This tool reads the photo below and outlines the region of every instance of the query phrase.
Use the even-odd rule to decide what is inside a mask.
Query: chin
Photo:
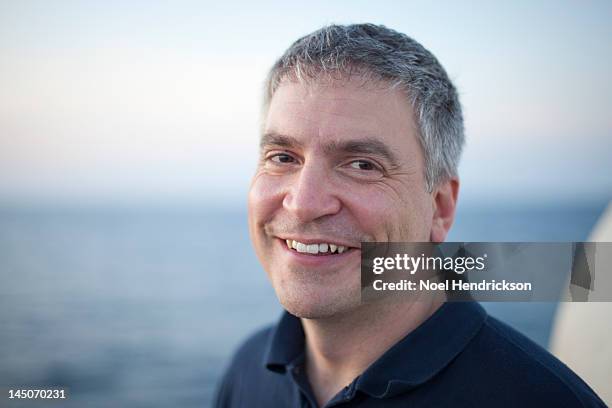
[[[308,288],[275,288],[279,301],[285,310],[298,317],[308,319],[322,319],[340,315],[347,313],[358,308],[360,304],[360,288],[353,289],[343,292],[330,290],[326,288],[322,290],[314,291]]]

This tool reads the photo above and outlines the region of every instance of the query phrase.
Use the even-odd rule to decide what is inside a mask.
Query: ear
[[[445,239],[453,223],[455,214],[459,188],[459,179],[455,177],[439,184],[432,193],[432,203],[434,207],[430,237],[430,242],[443,242]]]

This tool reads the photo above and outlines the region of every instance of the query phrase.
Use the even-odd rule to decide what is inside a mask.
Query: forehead
[[[271,100],[264,124],[264,134],[272,133],[286,135],[299,141],[304,145],[314,145],[360,138],[377,139],[384,143],[394,150],[405,151],[414,150],[418,143],[416,138],[417,132],[412,109],[404,92],[398,89],[393,89],[381,83],[365,83],[357,78],[348,80],[320,81],[307,82],[285,81],[279,86]]]

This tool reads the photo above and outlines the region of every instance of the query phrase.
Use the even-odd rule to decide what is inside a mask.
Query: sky
[[[448,2],[336,1],[283,2],[127,1],[5,1],[0,2],[0,204],[144,204],[243,205],[256,162],[261,91],[266,71],[294,40],[328,23],[380,23],[414,37],[438,57],[459,90],[464,111],[467,143],[460,166],[461,200],[470,203],[592,202],[612,198],[612,24],[612,2],[476,2]]]

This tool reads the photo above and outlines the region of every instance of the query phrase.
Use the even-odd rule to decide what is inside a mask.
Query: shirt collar
[[[304,334],[301,321],[298,317],[292,315],[285,311],[272,333],[268,343],[266,352],[264,354],[264,363],[267,368],[273,371],[280,372],[285,372],[286,368],[296,361],[296,359],[304,354]]]
[[[354,388],[376,398],[385,398],[401,394],[429,380],[445,367],[465,348],[480,329],[486,318],[486,311],[476,302],[449,302],[444,304],[428,319],[393,346],[369,367],[363,373],[356,381]],[[304,334],[300,319],[285,312],[270,337],[264,363],[268,369],[282,373],[304,353]]]

